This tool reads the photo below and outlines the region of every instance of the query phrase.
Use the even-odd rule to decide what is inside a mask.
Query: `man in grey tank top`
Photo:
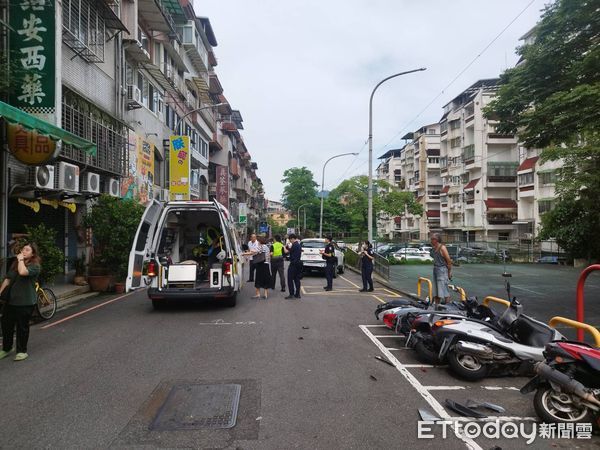
[[[441,298],[444,298],[444,302],[448,302],[450,299],[450,294],[448,289],[448,285],[451,275],[452,261],[447,250],[446,246],[442,244],[440,233],[432,233],[430,241],[433,248],[432,255],[434,261],[433,278],[433,297],[435,302],[439,303]]]

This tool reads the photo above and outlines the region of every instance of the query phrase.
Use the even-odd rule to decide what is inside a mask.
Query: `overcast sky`
[[[209,17],[218,42],[215,52],[218,60],[217,72],[232,108],[240,110],[244,120],[243,136],[263,182],[269,199],[279,200],[283,189],[280,181],[286,168],[306,166],[312,171],[316,182],[320,183],[323,164],[330,156],[347,152],[361,152],[358,156],[341,157],[328,163],[325,175],[325,190],[333,189],[343,179],[368,172],[368,102],[371,91],[380,80],[392,74],[421,67],[428,70],[392,79],[378,89],[374,101],[374,171],[378,162],[377,158],[387,149],[400,147],[405,133],[439,120],[442,114],[442,106],[478,79],[495,77],[516,62],[515,47],[520,45],[519,38],[535,25],[547,0],[460,0],[446,1],[420,0],[194,0],[197,15]],[[480,53],[480,58],[440,95],[445,87]],[[481,53],[512,20],[515,20],[488,49]]]

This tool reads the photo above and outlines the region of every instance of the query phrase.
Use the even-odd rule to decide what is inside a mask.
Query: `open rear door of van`
[[[156,230],[156,226],[164,207],[165,206],[154,199],[147,207],[140,221],[129,257],[128,272],[126,283],[126,292],[143,287],[143,277],[142,275],[144,262],[149,259],[151,252],[150,247],[153,243]]]
[[[235,227],[231,216],[226,207],[221,204],[216,200],[212,200],[218,211],[221,225],[222,233],[226,241],[226,245],[231,251],[234,256],[234,260],[231,262],[235,265],[233,272],[232,280],[235,291],[240,290],[242,285],[241,267],[241,263],[238,267],[239,261],[239,249],[236,241],[232,241],[231,233]]]

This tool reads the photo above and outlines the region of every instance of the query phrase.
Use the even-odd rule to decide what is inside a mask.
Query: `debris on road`
[[[372,375],[370,375],[370,378],[375,381],[378,381],[376,377]]]
[[[421,420],[435,422],[440,420],[442,419],[437,416],[424,409],[418,409],[419,414],[421,418]]]
[[[470,408],[485,408],[499,413],[503,413],[507,411],[502,407],[498,405],[488,402],[481,401],[469,399],[467,399],[466,406]]]
[[[297,338],[299,339],[297,340],[301,340],[305,339],[301,336]]]
[[[464,405],[449,399],[445,399],[445,405],[453,411],[456,412],[462,416],[468,417],[479,418],[483,418],[487,417],[487,416],[476,411]]]
[[[374,358],[389,365],[393,367],[395,367],[395,365],[390,361],[380,356],[376,355]]]
[[[302,329],[306,330],[310,328],[308,326],[304,326],[303,325]]]

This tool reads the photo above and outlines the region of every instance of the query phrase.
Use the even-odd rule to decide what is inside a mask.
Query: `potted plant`
[[[144,206],[132,199],[122,199],[103,194],[97,200],[84,220],[84,225],[92,230],[94,246],[94,257],[89,268],[88,281],[92,290],[106,291],[115,286],[115,282],[124,283],[127,274],[129,254],[140,219],[144,211]]]
[[[74,268],[75,272],[73,283],[78,286],[84,286],[88,284],[85,274],[85,269],[86,267],[84,255],[82,254],[81,258],[77,257],[72,259],[72,267]]]

